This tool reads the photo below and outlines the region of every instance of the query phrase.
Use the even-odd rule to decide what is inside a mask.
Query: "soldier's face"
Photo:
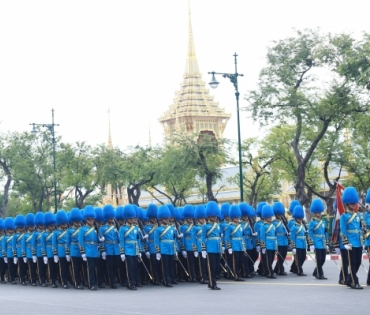
[[[92,227],[94,225],[94,221],[96,221],[92,218],[87,218],[86,221],[87,224]]]
[[[67,224],[61,224],[60,227],[63,231],[64,230],[67,228]]]
[[[168,218],[164,218],[163,220],[162,218],[162,223],[166,225],[169,223],[169,219]]]
[[[28,232],[33,232],[34,230],[34,226],[30,226],[27,228]]]
[[[215,216],[210,216],[209,218],[210,222],[215,223],[217,219],[217,217]]]
[[[0,234],[1,236],[5,234],[5,231],[4,230],[0,230]]]
[[[205,224],[206,220],[203,218],[199,219],[198,220],[199,224]]]
[[[268,217],[270,218],[266,218],[265,221],[269,223],[273,222],[272,221],[272,217]]]
[[[239,223],[239,218],[234,218],[232,219],[233,223]]]
[[[315,213],[315,217],[319,219],[320,217],[321,219],[321,213]]]
[[[79,228],[81,226],[81,222],[77,221],[78,222],[74,222],[73,225],[75,228]]]
[[[154,218],[150,218],[150,222],[151,224],[155,224],[156,223],[156,219]]]
[[[43,230],[44,228],[44,226],[42,225],[37,225],[37,227],[39,230]]]
[[[192,223],[192,219],[191,218],[187,218],[186,221],[189,225],[190,224]]]
[[[9,229],[7,230],[6,231],[8,235],[13,235],[14,233],[14,229]]]

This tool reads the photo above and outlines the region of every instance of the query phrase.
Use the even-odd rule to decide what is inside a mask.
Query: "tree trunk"
[[[213,174],[207,174],[206,177],[207,194],[207,196],[208,201],[216,201],[217,203],[217,199],[215,198],[212,190]]]
[[[139,206],[139,204],[138,202],[141,194],[141,190],[139,185],[131,185],[131,186],[127,188],[127,192],[130,204],[134,204],[138,206]]]

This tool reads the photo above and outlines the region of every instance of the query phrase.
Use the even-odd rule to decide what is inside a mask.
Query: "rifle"
[[[302,223],[305,229],[305,234],[307,245],[307,251],[311,250],[310,249],[310,246],[313,245],[311,240],[308,235],[308,229],[306,224],[304,220],[302,220]]]
[[[255,222],[253,218],[249,216],[247,216],[248,221],[251,229],[252,233],[255,234],[254,226]]]

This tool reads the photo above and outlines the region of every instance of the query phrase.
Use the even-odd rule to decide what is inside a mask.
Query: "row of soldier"
[[[43,286],[57,287],[57,277],[63,288],[69,288],[68,282],[78,289],[83,289],[86,284],[92,291],[107,284],[116,289],[118,283],[132,290],[147,283],[171,287],[181,281],[197,282],[208,285],[211,289],[218,290],[217,281],[221,273],[227,278],[239,281],[256,276],[254,266],[259,256],[261,260],[256,273],[271,279],[287,275],[283,265],[290,245],[294,258],[290,271],[300,276],[306,276],[302,268],[308,250],[314,252],[316,264],[313,276],[320,280],[325,280],[323,268],[329,243],[326,222],[320,218],[325,206],[320,199],[315,199],[310,206],[313,217],[308,226],[303,222],[304,212],[298,201],[293,201],[288,208],[293,220],[287,221],[284,207],[279,201],[270,206],[264,202],[259,203],[256,210],[245,203],[235,205],[223,204],[220,210],[215,202],[210,202],[205,206],[186,205],[180,209],[170,205],[157,208],[153,203],[146,211],[132,205],[114,208],[107,204],[103,209],[87,206],[84,210],[74,209],[67,213],[61,209],[56,214],[39,212],[35,215],[17,216],[14,220],[10,217],[0,222],[0,247],[3,259],[0,258],[1,283],[7,270],[9,282],[16,285],[16,276],[24,286],[27,280],[34,286],[39,282]],[[340,284],[346,284],[354,288],[361,288],[355,275],[358,269],[358,255],[352,258],[358,245],[350,239],[356,227],[347,228],[346,224],[356,224],[361,221],[352,219],[345,223],[343,218],[351,214],[351,204],[358,204],[358,195],[354,188],[350,187],[344,191],[343,200],[348,212],[341,217],[341,238],[337,250],[342,256],[343,263],[340,278]],[[277,261],[273,269],[275,257]]]

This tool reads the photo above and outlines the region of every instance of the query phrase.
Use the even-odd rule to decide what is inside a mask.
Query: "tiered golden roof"
[[[176,92],[176,95],[173,103],[165,113],[158,119],[163,126],[166,140],[169,141],[173,138],[174,134],[182,132],[187,134],[200,133],[204,132],[214,134],[216,138],[222,138],[225,127],[231,115],[225,112],[223,108],[220,108],[218,103],[214,102],[213,97],[209,94],[209,90],[205,87],[205,83],[202,79],[202,75],[199,68],[196,56],[192,28],[191,21],[190,6],[189,9],[189,27],[188,50],[185,72],[180,90]]]

